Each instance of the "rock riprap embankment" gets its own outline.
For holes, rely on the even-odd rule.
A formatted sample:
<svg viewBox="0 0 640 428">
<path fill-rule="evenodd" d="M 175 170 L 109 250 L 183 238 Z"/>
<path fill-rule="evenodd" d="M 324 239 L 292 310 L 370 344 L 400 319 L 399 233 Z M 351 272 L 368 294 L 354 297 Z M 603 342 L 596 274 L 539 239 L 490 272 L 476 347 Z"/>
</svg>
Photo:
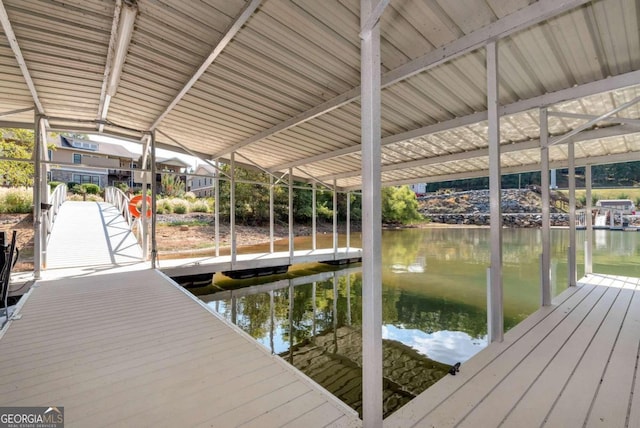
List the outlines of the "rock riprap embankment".
<svg viewBox="0 0 640 428">
<path fill-rule="evenodd" d="M 427 218 L 436 223 L 474 225 L 489 225 L 490 198 L 488 189 L 430 195 L 419 197 L 420 212 Z M 503 225 L 507 227 L 540 227 L 542 222 L 541 211 L 541 199 L 539 194 L 529 189 L 510 189 L 502 191 L 501 205 L 503 216 Z M 555 206 L 551 206 L 551 224 L 555 226 L 568 226 L 568 214 L 559 211 Z"/>
</svg>

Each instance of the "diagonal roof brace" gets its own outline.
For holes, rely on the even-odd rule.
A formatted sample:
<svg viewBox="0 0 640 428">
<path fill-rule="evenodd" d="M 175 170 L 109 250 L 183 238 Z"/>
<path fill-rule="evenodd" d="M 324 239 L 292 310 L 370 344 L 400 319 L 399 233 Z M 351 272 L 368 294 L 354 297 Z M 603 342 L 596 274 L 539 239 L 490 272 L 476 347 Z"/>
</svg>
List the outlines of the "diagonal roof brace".
<svg viewBox="0 0 640 428">
<path fill-rule="evenodd" d="M 38 114 L 44 114 L 44 108 L 40 101 L 35 85 L 28 69 L 18 42 L 7 13 L 6 9 L 2 0 L 0 0 L 0 22 L 14 54 L 14 56 L 19 66 L 26 84 L 30 92 Z"/>
<path fill-rule="evenodd" d="M 481 47 L 489 41 L 496 40 L 507 37 L 519 31 L 589 2 L 591 0 L 540 0 L 529 6 L 525 7 L 490 24 L 428 53 L 384 74 L 381 80 L 381 89 L 387 87 L 424 71 L 428 70 Z M 361 88 L 358 86 L 319 105 L 299 114 L 217 153 L 213 157 L 218 158 L 232 152 L 236 152 L 241 148 L 259 141 L 341 107 L 360 98 Z"/>
<path fill-rule="evenodd" d="M 549 142 L 549 146 L 557 145 L 562 142 L 584 130 L 607 118 L 640 102 L 640 95 L 629 102 L 625 103 L 614 109 L 581 125 L 574 129 L 561 136 L 554 138 Z"/>
<path fill-rule="evenodd" d="M 242 27 L 260 5 L 261 0 L 251 0 L 244 8 L 235 20 L 229 27 L 221 39 L 210 54 L 163 112 L 154 120 L 149 129 L 152 130 L 156 129 L 162 121 L 173 109 L 200 78 L 235 36 Z M 212 156 L 218 158 L 221 156 Z"/>
<path fill-rule="evenodd" d="M 499 107 L 499 116 L 507 116 L 543 106 L 548 106 L 562 102 L 589 96 L 630 86 L 636 85 L 640 78 L 640 71 L 634 71 L 569 88 L 563 89 L 531 98 L 518 101 Z M 382 138 L 380 145 L 384 146 L 456 128 L 473 124 L 487 120 L 487 111 L 481 111 L 408 131 Z M 359 152 L 361 150 L 360 144 L 350 146 L 330 152 L 321 154 L 301 160 L 284 163 L 271 167 L 269 171 L 278 171 L 286 169 Z"/>
</svg>

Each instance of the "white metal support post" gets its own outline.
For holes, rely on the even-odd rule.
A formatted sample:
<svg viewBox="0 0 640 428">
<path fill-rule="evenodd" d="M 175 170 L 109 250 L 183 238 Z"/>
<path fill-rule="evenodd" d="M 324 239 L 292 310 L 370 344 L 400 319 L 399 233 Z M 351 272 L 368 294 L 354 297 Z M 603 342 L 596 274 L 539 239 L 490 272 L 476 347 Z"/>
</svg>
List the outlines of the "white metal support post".
<svg viewBox="0 0 640 428">
<path fill-rule="evenodd" d="M 156 228 L 157 214 L 156 216 L 157 193 L 157 187 L 156 172 L 157 168 L 156 161 L 156 136 L 155 131 L 152 131 L 150 137 L 151 141 L 150 146 L 151 154 L 150 152 L 151 166 L 151 265 L 152 269 L 155 269 L 157 265 L 157 251 Z"/>
<path fill-rule="evenodd" d="M 546 108 L 540 108 L 540 132 L 541 154 L 541 181 L 542 203 L 542 248 L 540 268 L 541 275 L 540 279 L 541 283 L 541 306 L 547 306 L 551 304 L 550 258 L 551 254 L 550 221 L 550 182 L 549 159 L 549 149 L 548 144 L 549 140 L 548 127 L 548 116 Z"/>
<path fill-rule="evenodd" d="M 317 247 L 317 198 L 317 186 L 315 182 L 312 185 L 312 250 L 316 251 Z"/>
<path fill-rule="evenodd" d="M 593 273 L 593 263 L 592 259 L 593 241 L 592 203 L 591 195 L 592 185 L 592 174 L 591 165 L 585 165 L 585 195 L 586 199 L 585 216 L 585 222 L 586 226 L 585 231 L 585 275 Z"/>
<path fill-rule="evenodd" d="M 269 175 L 269 235 L 269 252 L 274 254 L 274 186 L 273 175 Z"/>
<path fill-rule="evenodd" d="M 294 233 L 293 226 L 294 228 L 293 213 L 293 187 L 292 168 L 289 168 L 288 175 L 288 233 L 289 251 L 290 263 L 293 264 L 294 248 Z"/>
<path fill-rule="evenodd" d="M 41 196 L 42 178 L 41 159 L 43 142 L 42 126 L 41 126 L 43 119 L 42 115 L 36 113 L 34 123 L 34 151 L 33 155 L 34 161 L 33 206 L 34 249 L 34 279 L 41 279 L 42 260 L 44 249 L 43 245 L 46 238 L 42 233 L 42 209 L 41 205 L 42 201 Z"/>
<path fill-rule="evenodd" d="M 235 213 L 236 209 L 235 196 L 235 153 L 231 153 L 230 160 L 231 171 L 230 178 L 230 224 L 231 246 L 231 264 L 233 269 L 236 260 L 237 254 L 237 250 L 236 246 L 237 242 L 236 238 L 235 221 Z"/>
<path fill-rule="evenodd" d="M 350 245 L 350 232 L 351 212 L 350 201 L 351 193 L 347 191 L 346 196 L 346 245 L 347 251 L 349 251 Z"/>
<path fill-rule="evenodd" d="M 381 428 L 383 419 L 382 339 L 381 335 L 382 327 L 382 297 L 381 286 L 382 282 L 381 235 L 381 105 L 380 25 L 378 20 L 372 21 L 372 12 L 376 4 L 373 0 L 361 0 L 361 28 L 373 21 L 370 28 L 360 34 L 361 40 L 361 129 L 363 201 L 362 237 L 363 247 L 362 284 L 363 388 L 363 428 Z"/>
<path fill-rule="evenodd" d="M 490 42 L 486 48 L 487 74 L 487 91 L 489 138 L 489 176 L 490 198 L 490 214 L 491 264 L 488 271 L 487 304 L 488 328 L 488 336 L 489 342 L 501 342 L 503 338 L 503 305 L 502 272 L 502 229 L 501 202 L 500 141 L 498 106 L 499 101 L 498 92 L 498 55 L 496 42 Z"/>
<path fill-rule="evenodd" d="M 334 257 L 337 253 L 338 247 L 338 241 L 337 218 L 338 209 L 337 198 L 337 186 L 335 178 L 333 181 L 333 226 L 332 230 L 333 230 L 332 242 Z"/>
<path fill-rule="evenodd" d="M 214 230 L 215 250 L 215 254 L 218 258 L 220 254 L 219 235 L 220 205 L 220 177 L 220 163 L 216 159 L 216 164 L 214 182 L 214 199 L 215 204 L 214 209 Z"/>
<path fill-rule="evenodd" d="M 575 222 L 576 218 L 575 209 L 576 204 L 575 191 L 576 187 L 575 172 L 575 158 L 574 143 L 570 142 L 568 145 L 568 176 L 569 198 L 569 240 L 568 263 L 569 286 L 576 286 L 577 282 L 576 253 L 576 226 Z"/>
</svg>

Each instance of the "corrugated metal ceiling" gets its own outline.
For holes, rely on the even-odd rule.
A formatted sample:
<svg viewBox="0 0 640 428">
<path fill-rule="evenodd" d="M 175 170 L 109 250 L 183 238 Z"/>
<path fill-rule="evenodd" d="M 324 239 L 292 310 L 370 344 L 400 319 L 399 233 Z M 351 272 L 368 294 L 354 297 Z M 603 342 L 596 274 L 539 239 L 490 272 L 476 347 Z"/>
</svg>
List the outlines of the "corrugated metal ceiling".
<svg viewBox="0 0 640 428">
<path fill-rule="evenodd" d="M 230 150 L 273 172 L 293 168 L 297 177 L 314 177 L 343 188 L 360 188 L 360 110 L 357 91 L 360 80 L 359 0 L 265 0 L 201 76 L 169 112 L 164 113 L 249 3 L 241 0 L 209 0 L 194 2 L 175 0 L 137 0 L 138 12 L 118 91 L 109 104 L 106 120 L 119 126 L 104 126 L 104 131 L 137 139 L 157 121 L 158 141 L 170 146 L 180 144 L 207 157 L 228 157 Z M 596 0 L 543 20 L 499 40 L 500 103 L 515 109 L 501 118 L 502 164 L 506 171 L 535 170 L 539 161 L 539 106 L 547 103 L 544 95 L 567 90 L 566 103 L 551 103 L 549 110 L 575 113 L 572 117 L 550 116 L 549 131 L 558 136 L 587 121 L 586 115 L 600 115 L 640 95 L 638 72 L 640 68 L 639 6 L 637 0 Z M 487 137 L 485 57 L 481 42 L 479 48 L 385 86 L 382 93 L 383 183 L 431 181 L 487 174 Z M 1 0 L 50 126 L 95 131 L 98 125 L 74 120 L 94 121 L 100 118 L 111 33 L 117 9 L 115 0 Z M 534 16 L 537 7 L 552 5 L 554 1 L 506 0 L 392 0 L 381 18 L 381 56 L 383 75 L 388 76 L 437 50 L 508 21 L 517 12 Z M 578 163 L 615 161 L 639 158 L 638 123 L 620 124 L 602 121 L 597 127 L 608 127 L 607 133 L 593 131 L 575 143 Z M 0 114 L 33 106 L 34 101 L 4 30 L 0 35 Z M 32 111 L 0 116 L 6 122 L 33 122 Z M 559 165 L 566 163 L 566 144 L 551 148 L 551 160 Z M 638 105 L 619 113 L 620 117 L 640 119 Z M 583 98 L 579 88 L 591 86 Z"/>
</svg>

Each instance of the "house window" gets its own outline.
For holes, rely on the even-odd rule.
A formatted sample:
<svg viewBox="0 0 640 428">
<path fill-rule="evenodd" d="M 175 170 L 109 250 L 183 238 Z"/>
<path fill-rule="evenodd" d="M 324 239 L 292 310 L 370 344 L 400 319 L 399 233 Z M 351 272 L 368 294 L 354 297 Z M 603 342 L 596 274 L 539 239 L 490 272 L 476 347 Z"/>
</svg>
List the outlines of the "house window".
<svg viewBox="0 0 640 428">
<path fill-rule="evenodd" d="M 52 152 L 54 152 L 50 149 L 48 149 L 47 152 L 48 157 L 47 160 L 51 161 L 52 159 Z"/>
<path fill-rule="evenodd" d="M 100 177 L 96 175 L 80 174 L 73 174 L 72 176 L 73 182 L 82 184 L 87 183 L 91 183 L 99 185 L 100 183 Z"/>
<path fill-rule="evenodd" d="M 78 153 L 74 153 L 73 156 L 73 163 L 76 164 L 81 164 L 82 162 L 82 155 Z"/>
</svg>

